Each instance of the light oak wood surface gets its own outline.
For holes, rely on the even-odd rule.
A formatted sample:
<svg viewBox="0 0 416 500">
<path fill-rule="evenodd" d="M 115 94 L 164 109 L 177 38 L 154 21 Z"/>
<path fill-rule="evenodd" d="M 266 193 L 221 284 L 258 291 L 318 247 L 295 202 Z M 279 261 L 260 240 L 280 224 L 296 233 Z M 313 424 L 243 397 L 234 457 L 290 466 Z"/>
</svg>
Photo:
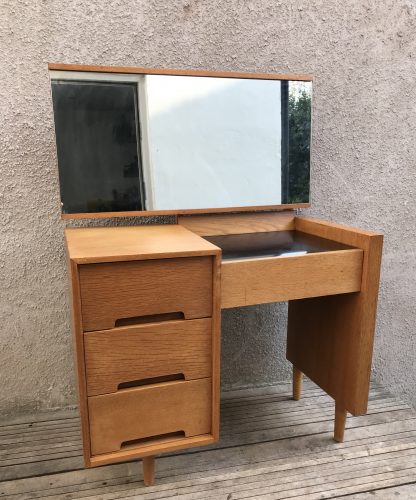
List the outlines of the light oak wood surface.
<svg viewBox="0 0 416 500">
<path fill-rule="evenodd" d="M 145 486 L 150 486 L 154 485 L 155 477 L 155 459 L 154 455 L 149 457 L 144 457 L 143 460 L 143 478 Z"/>
<path fill-rule="evenodd" d="M 301 397 L 303 381 L 303 376 L 302 372 L 295 367 L 293 367 L 293 386 L 292 388 L 293 398 L 295 401 L 299 401 Z"/>
<path fill-rule="evenodd" d="M 182 226 L 174 224 L 167 225 L 149 225 L 122 227 L 76 228 L 66 228 L 65 233 L 67 248 L 70 259 L 79 264 L 135 260 L 162 259 L 177 257 L 211 255 L 221 252 L 217 247 Z"/>
<path fill-rule="evenodd" d="M 294 365 L 294 397 L 300 396 L 300 381 L 302 371 L 336 400 L 335 439 L 340 440 L 345 422 L 341 417 L 347 410 L 354 415 L 365 413 L 367 407 L 382 241 L 382 235 L 305 217 L 294 217 L 290 211 L 270 214 L 259 214 L 211 215 L 186 217 L 187 228 L 175 225 L 176 242 L 167 248 L 168 257 L 162 252 L 170 231 L 159 225 L 152 243 L 134 247 L 135 232 L 126 232 L 125 245 L 118 241 L 116 228 L 109 228 L 112 242 L 107 249 L 100 250 L 92 235 L 67 237 L 68 248 L 72 249 L 71 276 L 74 293 L 74 335 L 76 347 L 85 459 L 87 465 L 98 465 L 142 457 L 152 457 L 159 453 L 216 442 L 219 434 L 220 308 L 290 300 L 287 357 Z M 225 234 L 281 230 L 301 231 L 345 244 L 356 248 L 290 256 L 221 261 L 221 250 L 192 232 Z M 198 397 L 177 388 L 203 381 L 210 381 L 205 390 L 205 411 L 200 414 L 186 406 L 198 403 Z M 155 405 L 145 413 L 153 416 L 143 424 L 140 419 L 131 420 L 134 409 L 150 403 L 153 398 L 144 395 L 147 389 L 154 389 Z M 188 428 L 174 429 L 168 426 L 176 421 L 175 402 L 182 397 L 186 398 L 179 406 L 194 418 L 186 422 Z M 188 330 L 189 325 L 207 323 L 205 342 L 210 335 L 211 349 Z M 158 379 L 159 383 L 115 391 L 120 384 L 144 379 Z M 114 421 L 118 421 L 124 419 L 119 427 L 130 434 L 112 441 Z M 189 380 L 160 383 L 160 377 L 183 374 Z M 113 328 L 120 320 L 134 322 L 153 321 L 149 323 Z M 177 325 L 177 340 L 173 341 L 171 325 Z M 132 360 L 140 357 L 144 361 L 137 368 Z M 167 389 L 169 394 L 161 398 L 156 392 Z M 90 394 L 87 412 L 87 384 L 91 383 Z M 183 313 L 185 320 L 173 320 L 177 313 Z M 195 434 L 192 429 L 202 423 L 206 425 Z M 159 357 L 151 355 L 150 348 L 157 348 Z M 110 415 L 121 412 L 111 423 Z M 82 255 L 83 248 L 87 249 L 87 261 Z M 126 334 L 119 343 L 119 333 Z M 132 441 L 153 437 L 142 442 Z M 186 367 L 196 370 L 190 374 Z"/>
<path fill-rule="evenodd" d="M 71 299 L 71 310 L 73 347 L 77 387 L 81 424 L 83 447 L 83 455 L 86 466 L 90 466 L 91 448 L 90 444 L 89 421 L 89 417 L 87 405 L 87 394 L 86 373 L 84 359 L 84 345 L 82 331 L 81 299 L 80 296 L 79 276 L 76 263 L 67 258 L 69 283 Z"/>
<path fill-rule="evenodd" d="M 363 262 L 359 293 L 312 298 L 291 301 L 289 305 L 287 357 L 295 366 L 327 392 L 336 402 L 338 406 L 354 415 L 360 415 L 367 411 L 371 365 L 373 347 L 383 236 L 379 234 L 310 218 L 296 218 L 296 228 L 305 232 L 357 247 L 363 251 Z"/>
<path fill-rule="evenodd" d="M 215 71 L 187 69 L 161 68 L 105 66 L 95 65 L 76 64 L 48 63 L 48 70 L 69 71 L 101 72 L 110 73 L 141 74 L 174 75 L 187 76 L 223 77 L 228 78 L 268 79 L 278 80 L 313 81 L 312 75 L 296 74 L 260 73 L 228 71 Z"/>
<path fill-rule="evenodd" d="M 338 442 L 343 442 L 344 440 L 345 427 L 346 423 L 347 413 L 343 406 L 339 403 L 336 402 L 335 407 L 334 431 L 334 440 Z"/>
<path fill-rule="evenodd" d="M 383 234 L 358 228 L 311 217 L 301 216 L 296 216 L 295 221 L 295 229 L 303 232 L 334 241 L 359 248 L 366 248 L 368 245 L 368 238 L 371 237 L 379 238 L 383 239 Z"/>
<path fill-rule="evenodd" d="M 85 465 L 96 466 L 135 458 L 150 457 L 160 453 L 211 444 L 219 438 L 219 425 L 220 271 L 220 249 L 183 227 L 162 225 L 136 228 L 71 228 L 66 231 L 66 238 L 73 296 L 73 325 Z M 128 381 L 135 385 L 141 376 L 151 374 L 144 383 L 154 382 L 154 397 L 161 405 L 152 418 L 157 438 L 129 444 L 117 450 L 93 455 L 91 447 L 91 420 L 102 414 L 89 411 L 88 399 L 114 395 L 125 397 L 129 391 L 152 388 L 149 384 L 127 390 Z M 182 387 L 180 397 L 190 400 L 181 405 L 181 412 L 190 405 L 189 420 L 202 428 L 194 437 L 192 424 L 180 435 L 162 432 L 158 424 L 159 420 L 163 424 L 172 406 L 169 398 L 174 399 L 178 387 Z M 135 348 L 137 354 L 147 341 L 153 350 L 159 345 L 160 359 L 142 350 L 141 363 L 118 363 L 114 362 L 114 355 L 132 355 Z M 189 386 L 168 385 L 186 382 L 168 382 L 170 375 L 177 376 L 180 369 L 193 382 L 204 385 L 203 394 Z M 122 352 L 117 352 L 117 337 L 111 340 L 106 336 L 126 332 Z M 92 369 L 89 381 L 93 388 L 87 398 L 86 362 Z M 203 400 L 205 411 L 200 414 L 191 406 Z M 169 387 L 169 397 L 157 398 L 157 392 Z M 143 429 L 139 418 L 129 428 L 133 431 Z M 115 389 L 113 378 L 111 389 L 108 383 L 113 376 L 117 378 L 121 373 L 121 380 Z M 128 335 L 138 335 L 143 334 L 136 343 Z M 114 391 L 119 386 L 119 392 L 91 395 L 103 391 Z M 193 316 L 204 319 L 179 319 Z M 177 356 L 177 368 L 173 357 L 175 352 Z M 177 372 L 166 375 L 166 369 Z M 165 417 L 159 419 L 160 412 L 165 412 Z M 136 366 L 141 368 L 135 373 Z"/>
<path fill-rule="evenodd" d="M 211 396 L 212 392 L 211 378 L 188 381 L 170 382 L 123 390 L 116 393 L 89 397 L 88 402 L 90 423 L 91 449 L 93 456 L 120 450 L 123 443 L 148 438 L 162 437 L 166 434 L 182 432 L 188 437 L 207 434 L 211 433 Z M 140 444 L 131 443 L 133 448 L 140 448 Z"/>
<path fill-rule="evenodd" d="M 89 461 L 91 467 L 95 467 L 142 458 L 150 456 L 150 457 L 164 453 L 168 453 L 190 448 L 196 448 L 204 446 L 208 446 L 213 444 L 218 440 L 210 433 L 189 437 L 169 437 L 157 439 L 148 443 L 144 443 L 139 446 L 126 447 L 121 450 L 109 453 L 104 453 L 91 457 Z"/>
<path fill-rule="evenodd" d="M 228 308 L 309 297 L 348 293 L 360 290 L 361 282 L 363 251 L 358 249 L 352 249 L 293 256 L 249 259 L 223 262 L 221 277 L 221 308 Z"/>
<path fill-rule="evenodd" d="M 84 264 L 79 267 L 83 325 L 84 331 L 90 331 L 114 328 L 117 320 L 150 315 L 179 312 L 183 313 L 187 320 L 212 316 L 213 258 L 209 257 L 191 257 L 170 259 L 135 261 L 94 264 Z"/>
<path fill-rule="evenodd" d="M 211 318 L 197 320 L 165 322 L 145 325 L 118 328 L 111 330 L 84 333 L 85 358 L 88 396 L 116 392 L 120 383 L 178 374 L 183 374 L 186 380 L 212 377 L 212 322 Z"/>
<path fill-rule="evenodd" d="M 109 218 L 163 216 L 174 216 L 198 214 L 220 214 L 225 213 L 229 214 L 239 212 L 248 212 L 252 213 L 270 211 L 279 211 L 291 209 L 301 209 L 310 208 L 310 203 L 298 203 L 294 204 L 284 204 L 272 205 L 252 206 L 230 207 L 220 207 L 204 209 L 187 209 L 165 210 L 157 210 L 114 212 L 81 213 L 61 214 L 61 219 L 66 220 L 94 219 Z"/>
<path fill-rule="evenodd" d="M 295 230 L 295 214 L 293 210 L 284 210 L 280 211 L 255 213 L 199 215 L 181 216 L 178 217 L 178 224 L 187 228 L 197 234 L 204 236 L 251 233 L 277 231 L 291 230 Z"/>
<path fill-rule="evenodd" d="M 213 269 L 212 278 L 213 282 L 212 303 L 212 391 L 212 427 L 211 432 L 216 442 L 220 437 L 220 382 L 221 360 L 221 256 L 217 253 L 213 258 Z"/>
</svg>

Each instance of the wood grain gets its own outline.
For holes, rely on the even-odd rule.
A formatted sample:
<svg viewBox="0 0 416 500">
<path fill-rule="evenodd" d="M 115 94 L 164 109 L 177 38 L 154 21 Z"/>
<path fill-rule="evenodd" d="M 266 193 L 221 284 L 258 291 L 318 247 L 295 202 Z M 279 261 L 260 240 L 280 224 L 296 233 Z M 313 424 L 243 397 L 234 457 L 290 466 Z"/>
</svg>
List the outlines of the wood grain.
<svg viewBox="0 0 416 500">
<path fill-rule="evenodd" d="M 213 71 L 203 70 L 163 68 L 129 67 L 105 66 L 77 64 L 49 63 L 48 70 L 67 71 L 101 72 L 110 73 L 141 74 L 172 75 L 187 76 L 221 77 L 226 78 L 269 79 L 278 80 L 313 81 L 312 75 L 294 74 L 260 73 L 227 71 Z"/>
<path fill-rule="evenodd" d="M 148 457 L 144 457 L 143 460 L 143 474 L 144 482 L 145 486 L 150 486 L 154 485 L 155 479 L 155 458 L 154 456 L 150 456 Z"/>
<path fill-rule="evenodd" d="M 210 426 L 199 434 L 186 437 L 166 435 L 179 430 L 165 430 L 166 413 L 139 424 L 140 432 L 145 431 L 148 425 L 154 425 L 152 436 L 160 436 L 154 441 L 132 444 L 120 450 L 121 441 L 143 439 L 139 436 L 123 438 L 115 449 L 114 444 L 92 457 L 89 445 L 85 447 L 86 465 L 96 465 L 145 456 L 216 441 L 219 434 L 219 390 L 220 308 L 292 299 L 289 307 L 288 358 L 298 370 L 310 377 L 336 400 L 337 407 L 358 415 L 366 410 L 370 369 L 382 241 L 381 235 L 302 217 L 293 220 L 293 215 L 271 214 L 264 219 L 257 213 L 254 218 L 241 218 L 238 227 L 242 230 L 277 230 L 273 224 L 287 224 L 299 230 L 352 246 L 357 249 L 326 252 L 293 257 L 280 257 L 221 262 L 219 249 L 213 245 L 205 247 L 199 236 L 184 228 L 173 231 L 181 241 L 170 246 L 167 238 L 157 236 L 158 242 L 135 244 L 133 232 L 129 236 L 132 247 L 121 244 L 115 228 L 111 228 L 114 248 L 100 252 L 100 246 L 90 234 L 82 244 L 91 250 L 85 254 L 72 244 L 77 259 L 114 258 L 118 262 L 78 265 L 74 259 L 71 264 L 76 271 L 72 286 L 82 290 L 75 301 L 78 369 L 80 385 L 81 410 L 86 418 L 83 422 L 84 441 L 89 439 L 88 422 L 92 425 L 92 413 L 86 414 L 86 377 L 83 357 L 88 361 L 88 353 L 81 340 L 95 339 L 95 349 L 101 352 L 94 361 L 97 373 L 102 370 L 97 382 L 112 371 L 128 369 L 126 376 L 137 380 L 141 377 L 129 371 L 134 365 L 129 362 L 109 362 L 107 368 L 98 366 L 105 355 L 111 357 L 118 340 L 108 338 L 107 348 L 99 345 L 100 337 L 119 332 L 147 331 L 149 346 L 157 346 L 157 341 L 151 342 L 151 325 L 125 327 L 82 335 L 81 331 L 112 328 L 117 319 L 179 312 L 183 310 L 186 318 L 192 318 L 197 308 L 202 318 L 211 316 L 211 354 L 211 376 L 207 412 Z M 199 378 L 191 381 L 164 383 L 93 396 L 88 401 L 129 394 L 146 389 L 168 387 L 204 380 Z M 224 232 L 232 229 L 232 217 L 225 223 L 195 222 L 194 230 L 211 231 L 218 227 Z M 95 423 L 106 418 L 114 411 L 123 411 L 126 404 L 112 402 L 94 414 Z M 147 363 L 155 377 L 164 375 L 158 368 L 166 368 L 173 358 L 152 367 L 150 354 Z M 123 348 L 126 355 L 137 347 L 136 342 L 128 343 Z M 147 405 L 152 398 L 146 397 L 128 403 L 133 407 L 142 399 Z M 129 425 L 119 425 L 123 430 L 135 428 L 131 420 Z M 187 305 L 187 311 L 177 307 L 180 300 Z M 132 411 L 127 410 L 123 418 L 132 418 Z M 114 391 L 114 379 L 112 389 L 101 387 L 98 391 Z M 168 321 L 179 325 L 194 321 Z M 167 412 L 174 411 L 174 404 L 168 404 Z M 176 397 L 171 391 L 163 400 Z M 183 359 L 199 358 L 199 353 Z M 190 252 L 201 252 L 201 256 L 193 256 Z M 183 250 L 188 257 L 178 257 Z M 130 261 L 122 262 L 124 254 Z M 187 404 L 196 400 L 192 395 Z M 111 429 L 105 436 L 115 434 Z M 196 348 L 188 342 L 188 349 Z M 170 353 L 175 353 L 176 343 Z M 168 421 L 174 423 L 176 416 Z"/>
<path fill-rule="evenodd" d="M 290 230 L 294 230 L 295 226 L 295 214 L 293 210 L 284 210 L 282 211 L 252 213 L 203 215 L 183 216 L 178 217 L 178 224 L 187 228 L 193 232 L 202 236 L 207 236 L 233 234 L 239 234 Z"/>
<path fill-rule="evenodd" d="M 212 427 L 211 432 L 216 442 L 220 437 L 220 381 L 221 359 L 221 254 L 216 254 L 213 258 L 213 267 L 212 278 L 213 282 L 212 305 Z"/>
<path fill-rule="evenodd" d="M 88 401 L 90 423 L 91 449 L 93 455 L 112 452 L 120 449 L 123 442 L 153 437 L 183 431 L 187 437 L 207 434 L 211 433 L 211 378 L 190 381 L 170 382 L 123 390 L 117 393 L 90 397 Z M 136 449 L 140 449 L 139 443 Z"/>
<path fill-rule="evenodd" d="M 223 262 L 222 266 L 221 287 L 221 308 L 229 308 L 264 303 L 283 301 L 308 297 L 342 294 L 360 290 L 363 254 L 362 250 L 352 249 L 309 254 L 298 256 L 276 257 Z M 292 363 L 303 371 L 300 365 Z"/>
<path fill-rule="evenodd" d="M 383 234 L 349 226 L 306 216 L 295 216 L 295 229 L 303 232 L 334 241 L 359 248 L 367 248 L 369 244 L 368 239 L 370 237 L 377 237 L 383 239 Z"/>
<path fill-rule="evenodd" d="M 295 220 L 297 229 L 360 248 L 363 252 L 363 262 L 360 289 L 359 293 L 292 301 L 289 304 L 287 359 L 329 394 L 339 406 L 354 415 L 364 414 L 367 409 L 378 292 L 383 237 L 379 234 L 360 230 L 309 218 L 302 217 Z"/>
<path fill-rule="evenodd" d="M 87 395 L 86 376 L 84 360 L 84 346 L 82 333 L 83 329 L 82 325 L 81 304 L 78 268 L 76 264 L 68 258 L 67 261 L 70 286 L 71 304 L 72 330 L 73 348 L 78 394 L 78 398 L 81 421 L 84 460 L 86 467 L 90 465 L 91 448 L 90 447 L 89 420 L 87 401 Z"/>
<path fill-rule="evenodd" d="M 166 322 L 153 324 L 118 328 L 111 330 L 84 333 L 85 358 L 88 396 L 116 392 L 120 383 L 182 373 L 187 380 L 212 377 L 212 319 L 200 319 L 198 320 Z"/>
<path fill-rule="evenodd" d="M 301 397 L 302 390 L 303 376 L 302 372 L 294 366 L 293 367 L 293 380 L 292 384 L 293 386 L 292 390 L 293 394 L 293 398 L 295 401 L 299 401 Z"/>
<path fill-rule="evenodd" d="M 93 466 L 150 456 L 164 452 L 214 443 L 219 437 L 220 337 L 220 249 L 183 227 L 176 225 L 120 228 L 75 228 L 66 230 L 67 253 L 74 272 L 72 284 L 75 300 L 73 306 L 75 316 L 74 327 L 80 396 L 85 465 Z M 173 388 L 164 398 L 163 412 L 155 410 L 151 420 L 157 438 L 93 456 L 91 448 L 91 417 L 87 405 L 87 381 L 85 364 L 88 364 L 89 402 L 101 397 L 125 395 L 134 390 Z M 193 434 L 192 425 L 203 426 L 200 434 L 187 436 L 166 434 L 162 428 L 170 412 L 175 410 L 176 387 L 181 388 L 180 397 L 190 400 L 180 404 L 181 412 L 190 405 L 189 424 L 185 432 Z M 166 377 L 166 371 L 185 374 L 192 382 L 205 383 L 203 397 L 192 390 L 182 382 L 167 382 L 121 390 L 112 394 L 101 392 L 116 390 L 119 383 L 137 381 L 144 375 L 147 379 Z M 179 311 L 186 317 L 205 318 L 193 320 L 173 320 Z M 192 408 L 194 404 L 205 405 L 202 416 Z M 114 328 L 115 321 L 121 319 L 130 325 Z M 109 415 L 106 409 L 94 413 L 93 418 Z M 148 428 L 142 422 L 136 415 L 136 424 L 142 430 Z M 143 320 L 154 322 L 131 325 Z M 153 391 L 153 399 L 162 400 Z M 152 397 L 145 396 L 146 402 L 152 401 Z M 119 334 L 124 334 L 121 342 Z"/>
<path fill-rule="evenodd" d="M 184 258 L 106 263 L 98 264 L 84 264 L 79 267 L 83 325 L 84 331 L 90 331 L 114 328 L 117 319 L 176 312 L 183 312 L 187 320 L 212 316 L 212 257 L 190 257 Z"/>
<path fill-rule="evenodd" d="M 334 440 L 341 443 L 344 441 L 344 437 L 346 421 L 347 413 L 346 411 L 340 404 L 336 403 L 335 408 L 334 434 Z"/>
<path fill-rule="evenodd" d="M 182 226 L 165 224 L 167 225 L 149 225 L 122 227 L 70 228 L 65 228 L 65 236 L 70 259 L 80 264 L 123 261 L 133 260 L 162 259 L 177 257 L 211 255 L 221 252 L 217 247 Z"/>
<path fill-rule="evenodd" d="M 90 467 L 96 467 L 145 457 L 163 453 L 173 452 L 184 449 L 206 446 L 214 444 L 217 440 L 210 434 L 198 435 L 198 436 L 170 439 L 160 439 L 148 444 L 144 444 L 134 448 L 126 448 L 115 452 L 105 453 L 91 457 L 90 462 Z"/>
</svg>

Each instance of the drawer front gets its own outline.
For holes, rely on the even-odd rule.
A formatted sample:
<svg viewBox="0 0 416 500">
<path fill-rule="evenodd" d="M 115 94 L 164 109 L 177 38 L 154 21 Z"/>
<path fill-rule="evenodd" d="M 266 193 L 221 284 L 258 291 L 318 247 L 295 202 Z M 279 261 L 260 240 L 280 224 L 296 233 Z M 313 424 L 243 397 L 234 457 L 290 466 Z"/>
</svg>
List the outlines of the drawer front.
<svg viewBox="0 0 416 500">
<path fill-rule="evenodd" d="M 210 318 L 186 321 L 171 321 L 137 326 L 133 326 L 95 332 L 84 333 L 84 345 L 87 381 L 88 396 L 116 392 L 121 384 L 145 379 L 175 375 L 183 375 L 186 380 L 198 379 L 211 377 L 212 339 L 212 322 Z"/>
<path fill-rule="evenodd" d="M 225 262 L 222 266 L 221 277 L 221 308 L 230 308 L 255 304 L 300 299 L 310 297 L 347 293 L 361 291 L 363 251 L 359 249 L 351 249 L 310 254 L 298 256 L 267 258 Z"/>
<path fill-rule="evenodd" d="M 131 446 L 135 443 L 139 449 L 141 444 L 147 445 L 152 438 L 159 438 L 181 432 L 180 438 L 207 434 L 211 434 L 211 378 L 190 381 L 172 382 L 123 390 L 118 393 L 88 397 L 91 446 L 92 455 L 96 455 L 118 451 L 124 446 Z"/>
<path fill-rule="evenodd" d="M 212 315 L 212 257 L 192 257 L 183 258 L 91 264 L 79 265 L 79 274 L 82 310 L 83 331 L 100 330 L 114 328 L 117 320 L 172 313 L 183 313 L 186 319 L 190 319 L 208 317 Z"/>
</svg>

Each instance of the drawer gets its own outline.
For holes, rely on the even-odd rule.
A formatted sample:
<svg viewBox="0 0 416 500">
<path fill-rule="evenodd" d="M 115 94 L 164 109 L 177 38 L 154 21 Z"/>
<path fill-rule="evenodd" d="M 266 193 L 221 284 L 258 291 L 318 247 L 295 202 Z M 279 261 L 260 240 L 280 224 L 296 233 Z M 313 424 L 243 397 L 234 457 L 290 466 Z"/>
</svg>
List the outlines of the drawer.
<svg viewBox="0 0 416 500">
<path fill-rule="evenodd" d="M 186 319 L 209 317 L 212 315 L 212 257 L 191 257 L 183 258 L 89 264 L 79 265 L 79 275 L 83 331 L 101 330 L 113 328 L 118 320 L 173 313 L 182 313 Z"/>
<path fill-rule="evenodd" d="M 357 292 L 361 290 L 363 251 L 359 249 L 342 250 L 307 254 L 299 256 L 284 256 L 269 258 L 257 258 L 223 262 L 221 274 L 221 308 L 230 308 L 255 304 L 283 301 L 312 297 Z"/>
<path fill-rule="evenodd" d="M 212 321 L 209 317 L 205 319 L 173 321 L 125 327 L 95 332 L 84 333 L 84 346 L 88 396 L 116 392 L 121 384 L 146 379 L 176 375 L 182 375 L 187 380 L 211 377 L 212 368 L 211 364 L 212 354 Z"/>
<path fill-rule="evenodd" d="M 92 456 L 117 451 L 126 447 L 148 445 L 152 440 L 172 437 L 177 435 L 179 439 L 211 433 L 211 378 L 189 381 L 171 382 L 123 390 L 117 393 L 89 397 L 88 401 L 91 447 Z"/>
</svg>

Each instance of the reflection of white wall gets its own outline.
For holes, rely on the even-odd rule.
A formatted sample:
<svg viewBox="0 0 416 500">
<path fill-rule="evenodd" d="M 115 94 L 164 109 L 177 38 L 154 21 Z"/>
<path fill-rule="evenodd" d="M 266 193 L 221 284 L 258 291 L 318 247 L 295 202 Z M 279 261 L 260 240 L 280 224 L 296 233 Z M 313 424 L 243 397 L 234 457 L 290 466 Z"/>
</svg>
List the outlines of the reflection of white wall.
<svg viewBox="0 0 416 500">
<path fill-rule="evenodd" d="M 151 185 L 150 194 L 148 189 L 147 209 L 214 208 L 250 205 L 257 206 L 281 203 L 281 170 L 280 147 L 281 139 L 280 94 L 280 82 L 271 80 L 240 80 L 220 78 L 198 78 L 177 76 L 151 75 L 146 77 L 146 107 L 148 144 L 146 177 Z"/>
</svg>

